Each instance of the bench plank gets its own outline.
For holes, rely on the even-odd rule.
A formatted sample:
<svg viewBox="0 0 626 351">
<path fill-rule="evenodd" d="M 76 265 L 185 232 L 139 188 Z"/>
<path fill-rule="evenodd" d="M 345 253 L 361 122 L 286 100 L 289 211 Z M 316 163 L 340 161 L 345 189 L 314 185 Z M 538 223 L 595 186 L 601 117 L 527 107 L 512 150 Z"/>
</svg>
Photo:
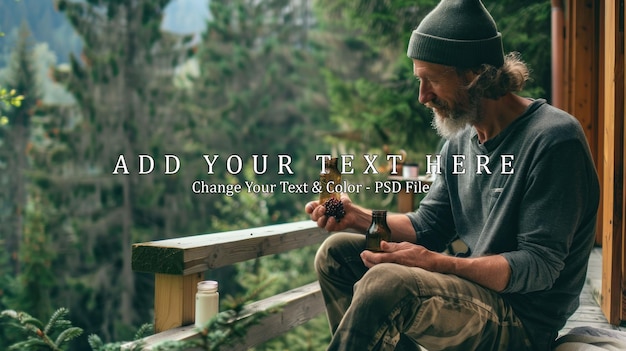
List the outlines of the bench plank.
<svg viewBox="0 0 626 351">
<path fill-rule="evenodd" d="M 250 305 L 250 311 L 259 311 L 268 309 L 277 306 L 283 306 L 278 313 L 274 313 L 261 320 L 259 324 L 250 327 L 243 342 L 236 344 L 231 348 L 225 348 L 229 351 L 243 351 L 283 334 L 325 312 L 325 307 L 320 288 L 318 281 L 302 286 L 257 302 Z"/>
<path fill-rule="evenodd" d="M 322 242 L 328 236 L 328 232 L 318 227 L 315 222 L 308 220 L 297 222 L 210 234 L 132 244 L 132 267 L 134 271 L 179 275 L 185 275 L 197 273 L 267 255 L 280 253 Z"/>
</svg>

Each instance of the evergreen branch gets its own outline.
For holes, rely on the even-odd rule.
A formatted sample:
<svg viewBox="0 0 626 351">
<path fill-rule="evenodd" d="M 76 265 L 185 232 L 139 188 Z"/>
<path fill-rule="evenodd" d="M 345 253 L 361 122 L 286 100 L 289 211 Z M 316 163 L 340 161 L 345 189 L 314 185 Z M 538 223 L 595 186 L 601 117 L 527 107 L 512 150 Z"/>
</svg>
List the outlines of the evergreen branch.
<svg viewBox="0 0 626 351">
<path fill-rule="evenodd" d="M 82 334 L 83 329 L 76 327 L 72 327 L 71 322 L 64 318 L 70 311 L 65 308 L 59 308 L 51 317 L 45 327 L 42 322 L 25 312 L 17 312 L 13 310 L 6 310 L 1 313 L 0 316 L 12 318 L 16 322 L 10 324 L 26 332 L 27 339 L 16 343 L 10 346 L 9 349 L 14 350 L 18 350 L 44 348 L 53 351 L 61 351 L 60 345 L 71 340 Z M 56 337 L 56 342 L 49 336 L 60 329 L 61 333 Z"/>
<path fill-rule="evenodd" d="M 154 328 L 153 324 L 149 323 L 144 323 L 138 330 L 135 334 L 134 339 L 138 340 L 152 334 L 154 332 Z"/>
<path fill-rule="evenodd" d="M 149 323 L 145 323 L 139 328 L 135 334 L 134 342 L 119 342 L 109 343 L 105 344 L 98 335 L 92 334 L 88 336 L 88 343 L 93 351 L 117 351 L 121 350 L 128 351 L 142 351 L 146 343 L 141 339 L 147 336 L 152 334 L 153 330 L 153 325 Z"/>
<path fill-rule="evenodd" d="M 14 344 L 9 347 L 9 350 L 24 350 L 37 349 L 41 347 L 46 347 L 50 346 L 48 345 L 43 341 L 39 339 L 30 339 L 28 340 L 22 341 Z"/>
<path fill-rule="evenodd" d="M 69 311 L 65 308 L 61 308 L 57 309 L 50 318 L 46 326 L 45 325 L 44 333 L 47 334 L 51 333 L 52 330 L 56 327 L 58 322 L 63 319 L 67 315 Z"/>
<path fill-rule="evenodd" d="M 128 342 L 120 342 L 104 343 L 99 336 L 95 334 L 88 335 L 88 342 L 90 346 L 93 351 L 118 351 L 122 350 L 127 351 L 141 351 L 145 345 L 145 343 L 141 341 L 134 342 L 129 344 Z"/>
<path fill-rule="evenodd" d="M 58 348 L 59 347 L 63 344 L 81 335 L 83 331 L 81 328 L 75 327 L 71 327 L 69 328 L 64 330 L 60 333 L 56 339 L 55 344 Z"/>
<path fill-rule="evenodd" d="M 87 339 L 90 346 L 92 350 L 100 350 L 104 345 L 104 344 L 99 336 L 95 334 L 90 334 Z"/>
<path fill-rule="evenodd" d="M 30 332 L 36 336 L 29 336 L 27 340 L 23 342 L 34 344 L 33 345 L 47 346 L 50 350 L 55 351 L 61 351 L 54 343 L 49 337 L 48 335 L 43 332 L 40 328 L 35 327 L 31 324 L 26 324 L 28 325 L 24 325 L 25 329 Z M 20 350 L 20 347 L 15 349 Z"/>
<path fill-rule="evenodd" d="M 37 319 L 29 315 L 24 312 L 21 312 L 19 321 L 23 326 L 29 328 L 33 328 L 33 330 L 39 330 L 43 328 L 43 323 Z"/>
<path fill-rule="evenodd" d="M 39 329 L 43 328 L 43 324 L 37 319 L 31 316 L 25 312 L 18 312 L 14 310 L 6 310 L 1 312 L 0 316 L 12 318 L 16 322 L 10 323 L 13 325 L 22 328 Z"/>
</svg>

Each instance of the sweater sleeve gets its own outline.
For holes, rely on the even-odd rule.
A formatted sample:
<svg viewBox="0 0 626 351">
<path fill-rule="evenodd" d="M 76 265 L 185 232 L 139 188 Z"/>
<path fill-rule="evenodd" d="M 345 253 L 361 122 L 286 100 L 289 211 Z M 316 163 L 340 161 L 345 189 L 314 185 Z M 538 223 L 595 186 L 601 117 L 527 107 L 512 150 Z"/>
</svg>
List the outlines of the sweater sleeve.
<svg viewBox="0 0 626 351">
<path fill-rule="evenodd" d="M 454 223 L 445 175 L 445 163 L 440 164 L 441 174 L 437 176 L 425 198 L 421 201 L 417 211 L 407 214 L 411 222 L 416 233 L 416 243 L 417 243 L 433 251 L 441 252 L 445 250 L 449 242 L 455 237 L 456 233 Z M 444 145 L 444 150 L 448 149 Z"/>
<path fill-rule="evenodd" d="M 524 293 L 550 289 L 563 270 L 574 241 L 582 241 L 589 242 L 589 230 L 580 230 L 591 216 L 595 216 L 598 195 L 597 177 L 586 150 L 579 140 L 572 139 L 558 143 L 551 147 L 538 157 L 528 173 L 528 185 L 520 207 L 519 220 L 519 228 L 510 228 L 517 231 L 517 250 L 501 254 L 508 260 L 511 270 L 511 277 L 504 293 Z M 578 234 L 586 236 L 577 238 Z"/>
</svg>

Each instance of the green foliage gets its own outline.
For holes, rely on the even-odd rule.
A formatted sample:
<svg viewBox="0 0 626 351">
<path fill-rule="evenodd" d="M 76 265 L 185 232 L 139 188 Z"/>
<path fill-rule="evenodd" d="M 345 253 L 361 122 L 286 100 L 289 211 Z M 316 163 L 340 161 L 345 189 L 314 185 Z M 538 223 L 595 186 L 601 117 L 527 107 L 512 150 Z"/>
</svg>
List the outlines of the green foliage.
<svg viewBox="0 0 626 351">
<path fill-rule="evenodd" d="M 66 252 L 59 265 L 77 267 L 73 272 L 62 275 L 66 289 L 60 290 L 58 298 L 69 301 L 72 312 L 81 309 L 81 314 L 73 316 L 89 334 L 99 334 L 106 342 L 130 338 L 129 332 L 134 324 L 149 319 L 153 298 L 136 295 L 152 290 L 153 282 L 132 273 L 130 247 L 133 243 L 180 233 L 191 234 L 195 226 L 206 228 L 206 220 L 195 210 L 196 200 L 188 189 L 191 167 L 175 176 L 165 177 L 160 169 L 144 176 L 137 173 L 137 154 L 150 154 L 160 161 L 165 153 L 180 155 L 184 165 L 189 158 L 181 149 L 186 137 L 180 131 L 176 108 L 177 94 L 173 84 L 173 66 L 185 57 L 181 51 L 179 38 L 171 37 L 158 30 L 168 0 L 119 1 L 111 0 L 81 2 L 58 0 L 57 5 L 83 40 L 83 51 L 80 57 L 71 56 L 70 71 L 56 71 L 55 76 L 63 82 L 75 97 L 79 116 L 73 120 L 74 128 L 57 144 L 60 158 L 47 174 L 42 175 L 37 181 L 48 189 L 48 195 L 56 199 L 66 220 L 55 223 L 54 232 L 66 234 Z M 133 174 L 114 176 L 111 172 L 119 155 L 127 157 Z M 197 205 L 198 211 L 206 209 Z"/>
<path fill-rule="evenodd" d="M 66 346 L 69 342 L 82 334 L 83 330 L 77 327 L 73 327 L 71 322 L 66 318 L 69 312 L 66 308 L 59 308 L 51 317 L 45 325 L 37 319 L 24 312 L 17 312 L 13 310 L 5 310 L 0 315 L 10 319 L 10 325 L 24 333 L 26 340 L 18 342 L 10 346 L 9 350 L 46 350 L 57 351 L 64 350 Z"/>
<path fill-rule="evenodd" d="M 275 283 L 263 290 L 260 298 L 267 297 L 287 290 L 301 286 L 317 279 L 313 265 L 315 255 L 318 245 L 314 245 L 280 254 L 260 258 L 256 260 L 245 262 L 238 265 L 238 272 L 236 278 L 246 289 L 255 286 L 264 281 L 270 280 Z M 330 332 L 325 314 L 314 319 L 282 335 L 257 346 L 252 350 L 259 351 L 300 350 L 321 350 L 326 348 L 330 340 Z"/>
<path fill-rule="evenodd" d="M 211 214 L 211 220 L 212 230 L 217 231 L 226 231 L 267 225 L 272 222 L 269 211 L 269 207 L 274 199 L 270 194 L 248 192 L 243 190 L 237 197 L 231 196 L 225 196 L 217 200 L 215 212 Z M 251 166 L 247 166 L 244 171 L 246 179 L 251 182 L 258 182 L 256 177 L 251 170 Z M 230 175 L 226 177 L 226 184 L 237 184 L 239 180 L 234 176 Z"/>
<path fill-rule="evenodd" d="M 329 127 L 323 77 L 319 73 L 319 68 L 324 64 L 308 37 L 311 29 L 307 24 L 310 20 L 305 2 L 296 6 L 288 1 L 280 0 L 253 2 L 242 0 L 229 1 L 217 0 L 210 2 L 212 17 L 196 56 L 201 74 L 192 78 L 185 110 L 196 117 L 188 120 L 197 123 L 192 130 L 194 140 L 204 140 L 203 147 L 222 154 L 238 154 L 245 158 L 258 153 L 267 154 L 274 161 L 279 154 L 289 154 L 294 162 L 291 166 L 298 171 L 293 180 L 300 182 L 310 180 L 314 175 L 309 165 L 313 155 L 322 151 L 329 152 L 329 147 L 317 138 L 318 132 Z M 277 219 L 288 220 L 295 214 L 294 197 L 275 193 L 276 201 L 270 212 L 275 208 L 279 210 Z M 266 182 L 278 181 L 277 168 L 271 167 L 261 179 Z M 243 175 L 239 175 L 237 180 L 242 181 Z"/>
<path fill-rule="evenodd" d="M 551 96 L 551 35 L 550 22 L 551 6 L 550 2 L 538 0 L 529 0 L 521 1 L 507 0 L 505 1 L 493 1 L 486 4 L 497 23 L 503 37 L 503 44 L 505 52 L 517 51 L 521 53 L 522 57 L 527 63 L 531 71 L 531 79 L 522 95 L 532 97 L 542 97 L 550 100 Z"/>
<path fill-rule="evenodd" d="M 122 350 L 131 351 L 140 351 L 144 347 L 144 343 L 141 339 L 148 336 L 152 334 L 154 329 L 152 324 L 143 324 L 138 330 L 135 334 L 134 342 L 122 342 L 104 343 L 100 337 L 96 334 L 92 334 L 88 336 L 88 341 L 89 345 L 93 351 L 118 351 Z"/>
<path fill-rule="evenodd" d="M 13 306 L 18 306 L 22 310 L 28 311 L 37 318 L 42 318 L 52 311 L 50 297 L 52 290 L 56 285 L 55 276 L 52 270 L 52 264 L 56 256 L 55 249 L 51 235 L 46 230 L 47 221 L 51 216 L 51 207 L 46 204 L 42 198 L 38 189 L 31 189 L 32 194 L 27 205 L 25 219 L 25 225 L 22 242 L 20 246 L 19 258 L 23 269 L 18 276 L 19 292 L 15 299 Z"/>
<path fill-rule="evenodd" d="M 330 343 L 331 335 L 326 316 L 323 314 L 296 328 L 282 336 L 269 341 L 261 345 L 255 347 L 250 350 L 259 351 L 278 351 L 291 350 L 312 351 L 325 350 Z"/>
<path fill-rule="evenodd" d="M 6 83 L 10 88 L 0 88 L 0 101 L 5 110 L 11 107 L 24 107 L 16 111 L 14 108 L 12 115 L 4 116 L 6 123 L 19 123 L 27 126 L 29 118 L 25 115 L 32 109 L 40 95 L 39 88 L 34 65 L 33 50 L 33 44 L 30 31 L 27 25 L 23 24 L 20 28 L 19 33 L 19 38 L 15 49 L 12 53 L 9 65 L 11 70 Z M 0 107 L 0 111 L 4 110 Z"/>
<path fill-rule="evenodd" d="M 330 101 L 331 117 L 339 132 L 331 134 L 335 143 L 342 143 L 365 153 L 386 148 L 393 152 L 404 148 L 413 158 L 415 153 L 433 152 L 439 139 L 430 127 L 431 113 L 417 102 L 417 83 L 412 74 L 411 63 L 405 52 L 405 44 L 410 34 L 410 30 L 434 3 L 426 1 L 419 3 L 403 1 L 387 2 L 362 0 L 355 3 L 351 1 L 321 1 L 315 3 L 321 29 L 317 39 L 328 56 L 325 75 Z"/>
<path fill-rule="evenodd" d="M 37 317 L 50 313 L 49 301 L 51 281 L 49 256 L 45 255 L 50 252 L 50 247 L 46 247 L 46 232 L 41 228 L 44 224 L 39 215 L 42 209 L 36 201 L 36 197 L 29 199 L 28 188 L 29 179 L 28 174 L 27 146 L 29 141 L 31 120 L 35 115 L 38 96 L 38 88 L 32 63 L 32 48 L 28 29 L 24 24 L 19 31 L 19 41 L 11 56 L 10 69 L 1 83 L 10 88 L 0 89 L 0 110 L 6 114 L 0 123 L 5 125 L 0 129 L 0 209 L 0 221 L 3 229 L 0 238 L 3 248 L 0 260 L 0 310 L 6 308 L 21 309 L 28 308 L 31 314 Z M 3 330 L 0 334 L 0 348 L 7 346 L 15 339 L 16 334 Z M 3 109 L 6 105 L 20 108 Z M 16 91 L 25 94 L 19 96 Z"/>
<path fill-rule="evenodd" d="M 394 48 L 401 51 L 405 50 L 407 46 L 398 44 L 408 42 L 411 30 L 415 28 L 426 14 L 437 4 L 440 0 L 428 0 L 414 1 L 410 0 L 388 1 L 364 0 L 320 0 L 315 4 L 320 17 L 331 21 L 322 24 L 329 27 L 332 22 L 344 22 L 340 25 L 352 33 L 352 37 L 365 41 L 385 49 Z"/>
<path fill-rule="evenodd" d="M 26 189 L 28 180 L 26 173 L 29 167 L 27 156 L 27 148 L 29 143 L 31 122 L 36 114 L 39 95 L 39 88 L 33 63 L 32 40 L 27 25 L 21 25 L 19 32 L 19 40 L 15 49 L 12 53 L 9 69 L 2 84 L 6 84 L 7 88 L 0 92 L 10 103 L 19 104 L 20 107 L 4 111 L 6 124 L 0 130 L 0 165 L 4 168 L 0 174 L 0 203 L 0 219 L 3 223 L 5 246 L 10 255 L 9 261 L 10 271 L 14 274 L 20 271 L 20 263 L 17 257 L 22 233 L 24 229 L 24 216 L 27 199 L 27 193 Z M 23 95 L 18 97 L 16 91 Z"/>
<path fill-rule="evenodd" d="M 8 109 L 12 107 L 20 107 L 22 102 L 24 99 L 24 95 L 17 95 L 16 89 L 12 89 L 8 92 L 7 89 L 0 87 L 0 101 L 4 106 L 4 108 L 0 108 L 0 112 L 4 109 Z M 9 123 L 8 117 L 0 115 L 0 127 Z"/>
</svg>

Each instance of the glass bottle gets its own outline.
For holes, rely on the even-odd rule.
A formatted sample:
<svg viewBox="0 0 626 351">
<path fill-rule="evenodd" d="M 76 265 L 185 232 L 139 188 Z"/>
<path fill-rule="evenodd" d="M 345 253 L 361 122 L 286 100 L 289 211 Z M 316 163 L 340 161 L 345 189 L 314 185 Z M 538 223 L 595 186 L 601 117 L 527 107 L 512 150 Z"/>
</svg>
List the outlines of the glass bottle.
<svg viewBox="0 0 626 351">
<path fill-rule="evenodd" d="M 372 220 L 371 224 L 366 233 L 366 245 L 365 249 L 370 251 L 379 252 L 381 251 L 380 244 L 381 240 L 387 241 L 391 241 L 391 231 L 387 224 L 386 218 L 387 214 L 387 210 L 372 210 Z"/>
<path fill-rule="evenodd" d="M 321 190 L 319 199 L 319 203 L 323 204 L 329 199 L 334 197 L 335 199 L 340 200 L 340 192 L 334 191 L 335 185 L 342 183 L 341 182 L 341 174 L 338 168 L 338 158 L 335 157 L 325 160 L 325 171 L 320 174 L 320 180 Z"/>
<path fill-rule="evenodd" d="M 219 312 L 219 304 L 218 281 L 202 281 L 197 284 L 197 288 L 195 308 L 195 327 L 201 328 L 214 316 Z"/>
</svg>

